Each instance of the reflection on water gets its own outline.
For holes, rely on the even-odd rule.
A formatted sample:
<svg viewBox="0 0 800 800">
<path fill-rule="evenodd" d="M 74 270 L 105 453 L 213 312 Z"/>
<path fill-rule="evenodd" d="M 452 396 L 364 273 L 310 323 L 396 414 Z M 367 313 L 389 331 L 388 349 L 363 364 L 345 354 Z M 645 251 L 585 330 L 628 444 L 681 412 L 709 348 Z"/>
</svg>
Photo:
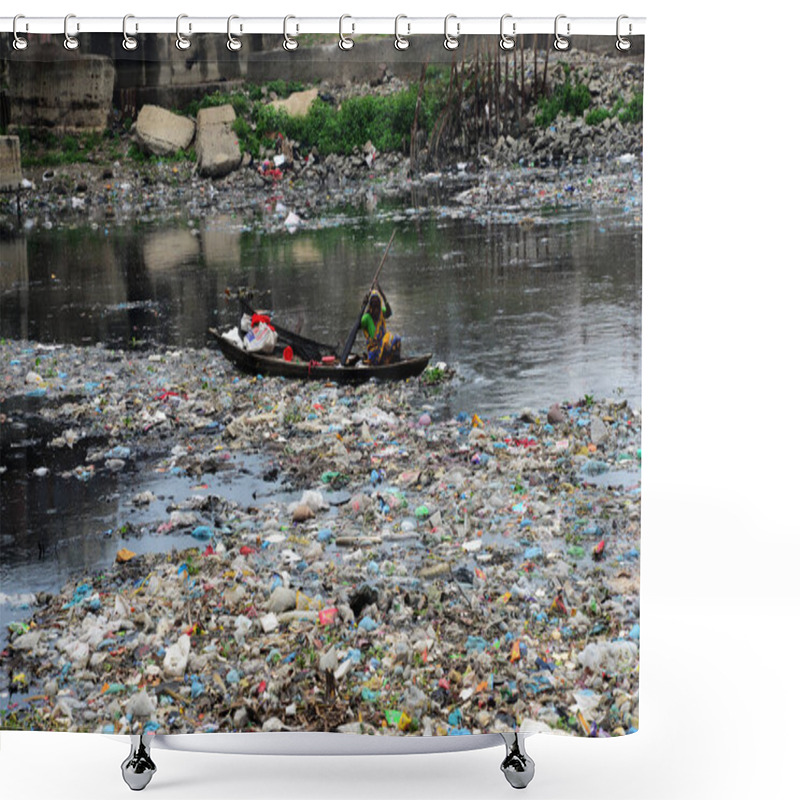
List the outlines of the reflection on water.
<svg viewBox="0 0 800 800">
<path fill-rule="evenodd" d="M 600 219 L 562 216 L 540 224 L 487 226 L 465 220 L 421 220 L 373 223 L 275 236 L 239 230 L 218 222 L 203 231 L 185 227 L 94 230 L 41 231 L 0 243 L 0 335 L 8 338 L 81 344 L 103 342 L 119 347 L 145 341 L 195 348 L 208 344 L 207 327 L 233 323 L 237 308 L 226 299 L 225 288 L 250 287 L 259 305 L 271 309 L 280 322 L 309 336 L 334 343 L 344 341 L 394 226 L 399 230 L 380 279 L 395 312 L 389 327 L 403 336 L 405 353 L 426 352 L 457 367 L 462 382 L 453 399 L 454 409 L 492 414 L 518 411 L 523 406 L 539 407 L 588 394 L 609 395 L 617 391 L 637 404 L 641 396 L 641 235 L 624 217 Z"/>
</svg>

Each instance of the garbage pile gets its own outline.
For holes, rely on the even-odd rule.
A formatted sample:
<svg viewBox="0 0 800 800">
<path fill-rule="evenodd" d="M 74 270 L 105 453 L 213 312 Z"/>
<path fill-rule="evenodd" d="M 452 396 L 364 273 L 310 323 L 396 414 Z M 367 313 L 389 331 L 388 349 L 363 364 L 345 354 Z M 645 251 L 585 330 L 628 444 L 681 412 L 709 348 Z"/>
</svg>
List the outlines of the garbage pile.
<svg viewBox="0 0 800 800">
<path fill-rule="evenodd" d="M 186 550 L 144 555 L 128 549 L 103 568 L 77 577 L 56 594 L 42 599 L 29 620 L 13 624 L 0 664 L 14 692 L 0 726 L 114 733 L 307 730 L 396 735 L 454 735 L 519 729 L 587 736 L 625 735 L 638 727 L 638 682 L 641 414 L 622 400 L 584 399 L 484 420 L 479 412 L 449 417 L 433 402 L 423 381 L 345 387 L 315 382 L 241 378 L 216 353 L 183 351 L 144 354 L 64 347 L 48 350 L 13 342 L 0 346 L 0 395 L 35 393 L 52 401 L 46 411 L 62 430 L 51 445 L 65 447 L 102 429 L 110 457 L 82 465 L 73 480 L 144 450 L 159 438 L 165 464 L 196 470 L 233 452 L 258 453 L 273 461 L 296 491 L 290 501 L 258 497 L 245 506 L 224 498 L 188 496 L 158 526 L 186 530 Z"/>
</svg>

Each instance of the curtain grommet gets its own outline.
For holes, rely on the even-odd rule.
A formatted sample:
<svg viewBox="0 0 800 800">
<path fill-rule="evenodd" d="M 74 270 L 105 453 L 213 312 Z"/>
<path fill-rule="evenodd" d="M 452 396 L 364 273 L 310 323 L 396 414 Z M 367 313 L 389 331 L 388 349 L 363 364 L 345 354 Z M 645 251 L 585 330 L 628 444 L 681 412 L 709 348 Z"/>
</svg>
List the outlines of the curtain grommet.
<svg viewBox="0 0 800 800">
<path fill-rule="evenodd" d="M 180 28 L 181 20 L 188 18 L 188 14 L 179 14 L 176 20 L 176 40 L 175 44 L 176 48 L 182 51 L 188 49 L 191 45 L 191 40 L 181 32 Z M 191 33 L 191 22 L 189 25 L 189 30 Z"/>
<path fill-rule="evenodd" d="M 449 14 L 445 17 L 444 24 L 444 37 L 443 47 L 449 51 L 453 51 L 458 48 L 459 44 L 458 37 L 460 33 L 460 24 L 455 14 Z M 456 33 L 454 35 L 449 32 L 449 21 L 452 19 L 456 19 Z"/>
<path fill-rule="evenodd" d="M 137 49 L 138 45 L 138 40 L 128 34 L 127 27 L 128 20 L 136 18 L 131 14 L 127 14 L 123 17 L 122 28 L 122 34 L 123 38 L 122 42 L 122 46 L 125 50 L 130 51 Z M 134 29 L 138 31 L 138 24 L 136 24 Z"/>
<path fill-rule="evenodd" d="M 14 16 L 13 21 L 13 46 L 15 50 L 20 51 L 27 49 L 29 42 L 26 38 L 19 35 L 18 30 L 18 20 L 25 19 L 24 15 L 19 14 Z M 28 27 L 28 26 L 26 22 L 25 26 L 26 32 Z"/>
<path fill-rule="evenodd" d="M 399 33 L 399 23 L 401 19 L 407 19 L 407 16 L 400 14 L 395 19 L 395 36 L 394 47 L 399 51 L 404 51 L 408 49 L 410 45 L 410 41 L 406 38 L 410 35 L 410 23 L 407 23 L 407 32 L 404 36 Z"/>
<path fill-rule="evenodd" d="M 238 52 L 242 47 L 242 40 L 232 34 L 231 25 L 233 20 L 239 19 L 238 15 L 232 15 L 228 17 L 227 26 L 227 40 L 226 45 L 228 50 L 232 52 Z M 241 25 L 240 27 L 240 33 L 241 31 Z"/>
<path fill-rule="evenodd" d="M 512 19 L 512 14 L 504 14 L 500 20 L 500 36 L 499 45 L 502 50 L 509 51 L 514 49 L 516 42 L 515 38 L 516 34 L 516 23 L 512 21 L 512 32 L 510 35 L 505 33 L 504 28 L 504 24 L 507 19 Z"/>
<path fill-rule="evenodd" d="M 284 50 L 291 52 L 295 50 L 299 47 L 298 41 L 288 33 L 288 26 L 289 20 L 294 20 L 297 18 L 292 15 L 288 15 L 284 17 L 283 32 L 284 40 L 282 44 Z M 296 32 L 298 32 L 298 26 L 296 26 Z"/>
<path fill-rule="evenodd" d="M 559 20 L 568 18 L 563 14 L 556 15 L 554 26 L 554 39 L 553 46 L 556 51 L 565 52 L 569 50 L 571 46 L 570 36 L 571 25 L 569 21 L 567 23 L 567 32 L 566 36 L 562 36 L 559 32 Z"/>
<path fill-rule="evenodd" d="M 351 15 L 345 14 L 340 17 L 339 24 L 339 39 L 338 46 L 343 51 L 350 51 L 354 46 L 354 40 L 349 36 L 345 36 L 343 32 L 343 24 L 346 19 L 352 19 Z M 355 27 L 353 23 L 351 33 L 351 35 L 354 31 Z"/>
<path fill-rule="evenodd" d="M 76 36 L 71 35 L 68 30 L 69 24 L 69 20 L 77 18 L 75 14 L 66 14 L 64 21 L 64 38 L 63 45 L 66 50 L 70 51 L 74 51 L 78 49 L 80 43 Z M 79 32 L 79 23 L 76 23 L 76 32 Z"/>
<path fill-rule="evenodd" d="M 621 52 L 625 52 L 631 48 L 631 44 L 630 40 L 621 34 L 621 24 L 622 20 L 628 19 L 627 15 L 621 15 L 617 18 L 616 27 L 616 32 L 617 40 L 615 44 L 616 49 Z M 628 36 L 630 36 L 633 27 L 628 22 Z"/>
</svg>

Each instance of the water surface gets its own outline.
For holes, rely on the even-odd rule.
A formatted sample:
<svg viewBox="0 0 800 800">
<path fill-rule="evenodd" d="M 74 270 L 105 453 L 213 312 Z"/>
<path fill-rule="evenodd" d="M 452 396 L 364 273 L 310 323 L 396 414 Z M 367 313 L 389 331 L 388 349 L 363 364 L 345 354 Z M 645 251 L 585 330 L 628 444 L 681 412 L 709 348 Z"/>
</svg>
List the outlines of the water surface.
<svg viewBox="0 0 800 800">
<path fill-rule="evenodd" d="M 258 306 L 270 309 L 281 324 L 331 344 L 344 343 L 394 227 L 398 232 L 380 279 L 394 312 L 389 328 L 402 335 L 404 353 L 427 352 L 457 368 L 461 381 L 452 400 L 453 409 L 499 415 L 590 394 L 609 396 L 616 392 L 638 406 L 641 395 L 641 231 L 624 212 L 611 211 L 601 220 L 582 212 L 566 213 L 525 225 L 491 225 L 445 218 L 358 220 L 346 227 L 272 235 L 240 229 L 222 219 L 200 231 L 191 227 L 49 230 L 0 243 L 0 336 L 44 342 L 101 343 L 122 347 L 149 342 L 184 347 L 210 345 L 207 327 L 233 324 L 238 304 L 227 300 L 226 289 L 250 288 Z"/>
</svg>

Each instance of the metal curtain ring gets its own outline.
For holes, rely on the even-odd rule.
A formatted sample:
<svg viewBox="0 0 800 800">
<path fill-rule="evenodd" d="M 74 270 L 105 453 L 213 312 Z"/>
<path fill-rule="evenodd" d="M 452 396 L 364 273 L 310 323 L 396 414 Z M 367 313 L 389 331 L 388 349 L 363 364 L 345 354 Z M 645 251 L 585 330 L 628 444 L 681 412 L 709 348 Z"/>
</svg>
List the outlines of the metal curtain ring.
<svg viewBox="0 0 800 800">
<path fill-rule="evenodd" d="M 407 28 L 408 30 L 406 36 L 402 36 L 399 32 L 399 21 L 402 19 L 407 19 L 407 15 L 398 15 L 395 19 L 395 39 L 394 46 L 399 51 L 405 51 L 410 45 L 410 41 L 405 37 L 410 35 L 410 23 L 407 23 Z"/>
<path fill-rule="evenodd" d="M 227 34 L 228 40 L 226 45 L 230 52 L 235 52 L 241 49 L 242 45 L 242 41 L 231 33 L 231 25 L 232 21 L 240 18 L 235 15 L 228 16 L 227 29 Z M 241 25 L 240 27 L 240 33 L 241 31 Z"/>
<path fill-rule="evenodd" d="M 448 28 L 448 24 L 451 19 L 456 19 L 456 14 L 449 14 L 445 17 L 444 26 L 444 34 L 445 36 L 443 45 L 446 49 L 451 51 L 457 49 L 459 45 L 458 36 L 460 33 L 460 22 L 456 21 L 456 31 L 455 36 L 449 33 Z"/>
<path fill-rule="evenodd" d="M 188 14 L 179 14 L 176 20 L 176 48 L 180 50 L 185 50 L 189 48 L 191 44 L 191 41 L 181 33 L 180 26 L 181 20 L 188 18 Z M 191 22 L 188 29 L 191 31 Z"/>
<path fill-rule="evenodd" d="M 15 50 L 20 51 L 24 50 L 28 47 L 29 41 L 25 38 L 18 35 L 17 28 L 18 19 L 26 19 L 24 15 L 19 14 L 13 17 L 13 46 Z M 28 25 L 26 22 L 25 27 L 26 32 L 28 29 Z"/>
<path fill-rule="evenodd" d="M 566 19 L 566 15 L 561 14 L 556 16 L 554 26 L 554 33 L 555 37 L 553 45 L 556 50 L 561 52 L 565 52 L 571 48 L 571 42 L 569 38 L 571 24 L 567 21 L 567 36 L 565 37 L 560 35 L 558 29 L 559 19 Z"/>
<path fill-rule="evenodd" d="M 617 40 L 615 45 L 619 52 L 623 52 L 629 50 L 631 46 L 630 40 L 622 36 L 620 32 L 621 26 L 621 21 L 629 18 L 625 15 L 621 15 L 617 18 L 616 29 Z M 632 31 L 632 27 L 630 23 L 628 25 L 628 35 L 630 35 Z"/>
<path fill-rule="evenodd" d="M 504 32 L 504 24 L 506 19 L 512 18 L 512 14 L 504 14 L 500 20 L 500 39 L 499 44 L 500 48 L 507 51 L 511 50 L 515 47 L 516 23 L 512 21 L 512 32 L 510 36 Z"/>
<path fill-rule="evenodd" d="M 286 51 L 293 51 L 297 49 L 299 45 L 296 39 L 289 35 L 288 30 L 288 21 L 296 19 L 293 15 L 288 15 L 284 18 L 283 33 L 284 36 L 283 47 Z"/>
<path fill-rule="evenodd" d="M 122 47 L 129 51 L 135 50 L 138 46 L 138 40 L 135 38 L 128 35 L 127 28 L 128 19 L 135 19 L 134 15 L 128 14 L 123 17 L 122 28 L 123 41 L 122 42 Z M 135 26 L 135 30 L 138 30 L 138 22 Z"/>
<path fill-rule="evenodd" d="M 79 46 L 79 42 L 77 38 L 69 34 L 68 28 L 69 20 L 75 18 L 76 14 L 66 14 L 64 22 L 64 40 L 63 44 L 64 48 L 70 51 L 76 50 Z M 79 29 L 79 24 L 76 24 L 76 33 Z"/>
<path fill-rule="evenodd" d="M 340 39 L 338 44 L 341 50 L 347 51 L 353 48 L 354 44 L 354 40 L 350 37 L 346 37 L 343 32 L 343 24 L 345 19 L 352 19 L 351 15 L 345 14 L 340 17 L 339 24 L 339 35 Z M 355 25 L 353 23 L 351 33 L 353 33 L 355 29 Z"/>
</svg>

